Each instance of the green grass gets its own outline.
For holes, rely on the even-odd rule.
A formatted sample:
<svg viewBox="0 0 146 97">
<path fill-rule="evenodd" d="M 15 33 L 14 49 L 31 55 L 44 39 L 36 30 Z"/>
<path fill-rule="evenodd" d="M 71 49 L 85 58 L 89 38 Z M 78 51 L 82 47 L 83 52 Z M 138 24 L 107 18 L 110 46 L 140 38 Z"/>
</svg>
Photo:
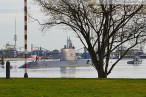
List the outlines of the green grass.
<svg viewBox="0 0 146 97">
<path fill-rule="evenodd" d="M 0 97 L 146 97 L 146 79 L 69 79 L 62 79 L 60 78 L 56 79 L 50 78 L 52 79 L 42 78 L 44 79 L 34 78 L 30 78 L 26 79 L 20 78 L 14 78 L 8 79 L 0 78 Z"/>
</svg>

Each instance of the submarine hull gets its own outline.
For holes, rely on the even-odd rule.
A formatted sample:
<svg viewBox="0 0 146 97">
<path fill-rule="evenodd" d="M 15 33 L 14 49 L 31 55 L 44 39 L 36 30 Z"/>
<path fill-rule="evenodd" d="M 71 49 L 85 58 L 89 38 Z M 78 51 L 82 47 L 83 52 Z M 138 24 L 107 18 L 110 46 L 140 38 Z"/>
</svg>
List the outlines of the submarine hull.
<svg viewBox="0 0 146 97">
<path fill-rule="evenodd" d="M 79 59 L 81 60 L 71 61 L 47 61 L 43 60 L 45 61 L 41 61 L 33 62 L 35 61 L 29 62 L 28 63 L 27 69 L 28 68 L 37 68 L 35 69 L 39 68 L 43 68 L 56 67 L 72 66 L 90 66 L 92 64 L 91 60 L 85 59 Z M 25 65 L 23 65 L 18 68 L 25 68 Z"/>
</svg>

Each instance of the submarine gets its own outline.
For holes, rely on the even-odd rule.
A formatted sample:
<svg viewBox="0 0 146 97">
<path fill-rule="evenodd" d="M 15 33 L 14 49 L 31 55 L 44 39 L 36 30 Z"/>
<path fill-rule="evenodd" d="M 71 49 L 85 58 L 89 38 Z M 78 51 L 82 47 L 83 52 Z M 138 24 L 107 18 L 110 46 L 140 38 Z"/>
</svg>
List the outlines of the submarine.
<svg viewBox="0 0 146 97">
<path fill-rule="evenodd" d="M 28 61 L 27 68 L 35 68 L 33 69 L 37 68 L 35 69 L 39 68 L 43 68 L 56 67 L 65 67 L 74 66 L 72 67 L 81 66 L 91 66 L 92 64 L 92 63 L 91 59 L 77 59 L 76 56 L 75 51 L 75 47 L 73 46 L 71 40 L 69 39 L 71 38 L 67 39 L 67 45 L 64 45 L 64 48 L 61 49 L 61 55 L 62 53 L 61 59 L 57 60 L 47 60 L 33 61 L 29 62 Z M 25 68 L 25 67 L 24 63 L 23 65 L 18 68 Z"/>
</svg>

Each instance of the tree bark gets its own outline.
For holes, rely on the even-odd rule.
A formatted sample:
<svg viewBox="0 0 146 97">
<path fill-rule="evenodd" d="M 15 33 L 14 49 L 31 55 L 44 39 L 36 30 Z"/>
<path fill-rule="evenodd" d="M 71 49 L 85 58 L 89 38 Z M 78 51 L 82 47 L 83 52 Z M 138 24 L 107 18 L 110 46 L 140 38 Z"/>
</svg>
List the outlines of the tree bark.
<svg viewBox="0 0 146 97">
<path fill-rule="evenodd" d="M 99 70 L 97 71 L 98 73 L 98 78 L 107 78 L 107 74 L 105 72 L 104 68 L 104 64 L 102 60 L 99 60 Z"/>
<path fill-rule="evenodd" d="M 97 60 L 92 59 L 93 64 L 95 68 L 96 69 L 98 74 L 98 78 L 107 78 L 107 75 L 104 70 L 104 65 L 102 61 L 103 60 L 99 60 L 95 59 Z"/>
<path fill-rule="evenodd" d="M 104 74 L 106 73 L 102 70 L 97 71 L 98 73 L 98 78 L 107 78 L 107 74 Z"/>
</svg>

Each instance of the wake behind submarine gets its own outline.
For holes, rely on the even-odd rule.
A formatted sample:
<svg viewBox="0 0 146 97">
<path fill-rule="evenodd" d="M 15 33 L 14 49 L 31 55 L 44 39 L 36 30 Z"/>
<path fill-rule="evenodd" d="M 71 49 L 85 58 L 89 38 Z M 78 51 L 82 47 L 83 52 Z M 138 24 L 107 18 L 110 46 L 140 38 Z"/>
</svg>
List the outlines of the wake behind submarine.
<svg viewBox="0 0 146 97">
<path fill-rule="evenodd" d="M 67 46 L 66 44 L 62 50 L 61 48 L 61 51 L 62 55 L 60 60 L 51 60 L 53 61 L 49 60 L 45 60 L 37 61 L 28 62 L 27 68 L 45 68 L 54 67 L 58 67 L 73 66 L 90 66 L 92 64 L 91 59 L 76 59 L 75 49 L 74 46 L 73 47 L 70 39 L 67 39 Z M 25 68 L 25 65 L 23 65 L 18 68 Z"/>
</svg>

